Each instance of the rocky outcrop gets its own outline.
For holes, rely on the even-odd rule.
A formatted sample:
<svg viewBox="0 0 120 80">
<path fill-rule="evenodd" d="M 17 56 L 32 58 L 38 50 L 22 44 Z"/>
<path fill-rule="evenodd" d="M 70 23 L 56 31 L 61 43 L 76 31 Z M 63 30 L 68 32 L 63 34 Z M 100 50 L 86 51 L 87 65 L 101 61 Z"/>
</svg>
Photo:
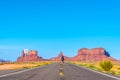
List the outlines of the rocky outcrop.
<svg viewBox="0 0 120 80">
<path fill-rule="evenodd" d="M 57 57 L 54 57 L 50 59 L 42 59 L 42 58 L 38 56 L 37 51 L 33 50 L 30 50 L 26 56 L 25 58 L 25 54 L 22 50 L 21 56 L 17 58 L 17 62 L 30 61 L 61 61 L 61 57 L 64 56 L 65 61 L 74 61 L 89 62 L 96 62 L 104 60 L 108 59 L 106 60 L 117 61 L 116 59 L 112 58 L 108 52 L 103 48 L 95 48 L 91 49 L 84 48 L 80 49 L 79 48 L 77 55 L 73 57 L 70 58 L 66 56 L 65 57 L 61 51 Z"/>
<path fill-rule="evenodd" d="M 32 61 L 41 61 L 42 59 L 43 58 L 38 56 L 38 52 L 34 50 L 29 50 L 31 51 L 27 51 L 29 52 L 25 55 L 24 51 L 22 51 L 21 56 L 17 58 L 17 62 Z"/>
<path fill-rule="evenodd" d="M 61 57 L 64 56 L 64 60 L 67 61 L 69 60 L 69 57 L 66 56 L 65 57 L 61 51 L 57 57 L 54 57 L 50 59 L 53 61 L 61 61 Z"/>
<path fill-rule="evenodd" d="M 91 49 L 83 48 L 81 49 L 79 49 L 77 55 L 71 58 L 70 61 L 77 61 L 88 62 L 92 62 L 101 61 L 106 59 L 114 61 L 115 59 L 109 56 L 111 55 L 103 48 L 95 48 Z"/>
</svg>

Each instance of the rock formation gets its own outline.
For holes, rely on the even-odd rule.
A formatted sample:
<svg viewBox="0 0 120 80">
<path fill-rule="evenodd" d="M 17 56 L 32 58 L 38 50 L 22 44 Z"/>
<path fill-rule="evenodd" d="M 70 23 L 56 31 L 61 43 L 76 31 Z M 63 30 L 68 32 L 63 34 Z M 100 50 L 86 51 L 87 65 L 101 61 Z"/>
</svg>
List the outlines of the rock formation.
<svg viewBox="0 0 120 80">
<path fill-rule="evenodd" d="M 109 56 L 111 55 L 103 48 L 95 48 L 91 49 L 83 48 L 81 49 L 79 49 L 77 55 L 71 58 L 70 61 L 77 61 L 88 62 L 92 62 L 101 61 L 105 59 L 111 60 L 114 61 L 115 59 Z"/>
<path fill-rule="evenodd" d="M 42 58 L 38 56 L 37 51 L 33 50 L 32 50 L 28 51 L 29 52 L 25 55 L 24 51 L 23 50 L 20 57 L 18 57 L 17 62 L 20 62 L 29 61 L 27 62 L 32 61 L 41 61 L 42 59 Z"/>
<path fill-rule="evenodd" d="M 61 61 L 61 57 L 64 56 L 65 61 L 68 61 L 69 59 L 66 55 L 65 57 L 61 51 L 57 57 L 54 57 L 50 60 L 55 61 Z"/>
<path fill-rule="evenodd" d="M 26 60 L 27 61 L 42 61 L 40 60 L 45 61 L 61 61 L 62 54 L 64 57 L 65 61 L 74 61 L 89 62 L 96 62 L 104 60 L 108 59 L 106 60 L 116 61 L 117 61 L 117 60 L 109 56 L 111 55 L 103 48 L 95 48 L 91 49 L 83 48 L 81 49 L 79 49 L 77 55 L 75 56 L 70 58 L 66 56 L 65 57 L 61 51 L 57 57 L 54 57 L 50 59 L 42 59 L 42 58 L 38 56 L 37 51 L 33 50 L 30 50 L 26 56 L 25 58 L 25 54 L 22 50 L 21 56 L 19 58 L 18 56 L 17 62 L 22 62 Z"/>
</svg>

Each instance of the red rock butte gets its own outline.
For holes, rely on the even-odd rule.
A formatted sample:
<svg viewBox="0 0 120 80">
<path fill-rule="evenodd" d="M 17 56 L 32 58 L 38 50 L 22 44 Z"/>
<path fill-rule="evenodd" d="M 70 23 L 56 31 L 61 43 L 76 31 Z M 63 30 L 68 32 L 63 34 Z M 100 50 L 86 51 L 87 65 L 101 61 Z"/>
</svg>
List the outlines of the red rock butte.
<svg viewBox="0 0 120 80">
<path fill-rule="evenodd" d="M 105 59 L 115 61 L 117 60 L 109 56 L 111 55 L 103 48 L 92 48 L 94 49 L 81 48 L 83 49 L 79 49 L 77 55 L 71 58 L 70 61 L 76 61 L 89 62 L 95 62 L 105 60 L 107 60 Z"/>
<path fill-rule="evenodd" d="M 32 61 L 41 61 L 42 59 L 42 58 L 38 56 L 38 52 L 34 50 L 30 50 L 29 52 L 28 50 L 28 55 L 27 53 L 25 58 L 25 54 L 24 51 L 22 51 L 21 56 L 17 58 L 17 62 Z"/>
<path fill-rule="evenodd" d="M 17 62 L 22 62 L 26 60 L 27 61 L 44 61 L 42 60 L 46 61 L 44 60 L 53 61 L 61 61 L 61 57 L 64 56 L 65 62 L 66 61 L 74 61 L 89 62 L 96 62 L 104 60 L 108 59 L 106 60 L 117 61 L 116 59 L 112 58 L 108 52 L 103 48 L 95 48 L 91 49 L 84 48 L 80 49 L 79 49 L 77 53 L 78 54 L 72 57 L 71 58 L 63 55 L 63 54 L 61 51 L 57 57 L 54 57 L 50 59 L 43 59 L 40 57 L 39 57 L 37 53 L 38 53 L 38 52 L 34 50 L 30 50 L 26 56 L 26 57 L 25 59 L 25 55 L 23 50 L 20 57 L 18 57 Z"/>
<path fill-rule="evenodd" d="M 61 61 L 61 57 L 64 56 L 65 61 L 68 61 L 69 59 L 70 58 L 66 56 L 65 57 L 61 51 L 57 57 L 54 57 L 50 59 L 53 61 Z"/>
</svg>

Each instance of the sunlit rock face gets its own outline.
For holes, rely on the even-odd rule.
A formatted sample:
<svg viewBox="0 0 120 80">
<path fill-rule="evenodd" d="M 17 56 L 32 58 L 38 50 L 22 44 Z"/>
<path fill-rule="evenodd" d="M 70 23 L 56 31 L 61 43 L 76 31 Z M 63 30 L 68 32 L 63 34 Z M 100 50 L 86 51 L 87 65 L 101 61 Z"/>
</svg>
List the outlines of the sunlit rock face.
<svg viewBox="0 0 120 80">
<path fill-rule="evenodd" d="M 42 59 L 42 58 L 38 56 L 38 52 L 34 50 L 30 50 L 26 55 L 26 57 L 24 51 L 22 51 L 21 56 L 17 58 L 17 62 L 32 61 L 41 61 Z"/>
<path fill-rule="evenodd" d="M 27 53 L 29 54 L 26 54 L 26 58 L 25 55 L 24 51 L 21 52 L 21 56 L 17 58 L 17 62 L 32 61 L 61 61 L 61 57 L 64 56 L 65 61 L 74 61 L 89 62 L 96 62 L 100 61 L 105 60 L 118 61 L 116 59 L 112 58 L 108 52 L 103 48 L 95 48 L 91 49 L 84 48 L 80 49 L 79 49 L 77 53 L 78 54 L 72 57 L 71 58 L 64 55 L 63 54 L 62 52 L 59 53 L 57 57 L 55 57 L 48 59 L 41 59 L 43 58 L 38 56 L 38 52 L 35 50 L 31 50 Z"/>
<path fill-rule="evenodd" d="M 95 48 L 91 49 L 83 48 L 81 49 L 79 49 L 77 55 L 71 58 L 70 60 L 72 61 L 76 61 L 89 62 L 95 62 L 105 60 L 105 59 L 114 61 L 115 59 L 109 56 L 111 55 L 103 48 Z"/>
</svg>

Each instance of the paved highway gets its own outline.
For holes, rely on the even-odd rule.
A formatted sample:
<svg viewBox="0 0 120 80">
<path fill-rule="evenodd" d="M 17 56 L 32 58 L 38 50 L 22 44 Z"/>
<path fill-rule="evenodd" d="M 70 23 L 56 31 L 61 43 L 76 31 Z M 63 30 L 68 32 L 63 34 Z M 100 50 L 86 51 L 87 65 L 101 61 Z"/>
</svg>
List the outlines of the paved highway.
<svg viewBox="0 0 120 80">
<path fill-rule="evenodd" d="M 13 71 L 0 71 L 0 80 L 120 80 L 120 78 L 109 75 L 104 74 L 90 70 L 86 68 L 76 66 L 71 64 L 65 63 L 63 65 L 62 74 L 60 74 L 60 68 L 61 70 L 59 63 L 55 63 L 50 65 L 49 65 L 41 67 L 40 67 L 33 69 L 29 69 L 15 72 Z"/>
</svg>

